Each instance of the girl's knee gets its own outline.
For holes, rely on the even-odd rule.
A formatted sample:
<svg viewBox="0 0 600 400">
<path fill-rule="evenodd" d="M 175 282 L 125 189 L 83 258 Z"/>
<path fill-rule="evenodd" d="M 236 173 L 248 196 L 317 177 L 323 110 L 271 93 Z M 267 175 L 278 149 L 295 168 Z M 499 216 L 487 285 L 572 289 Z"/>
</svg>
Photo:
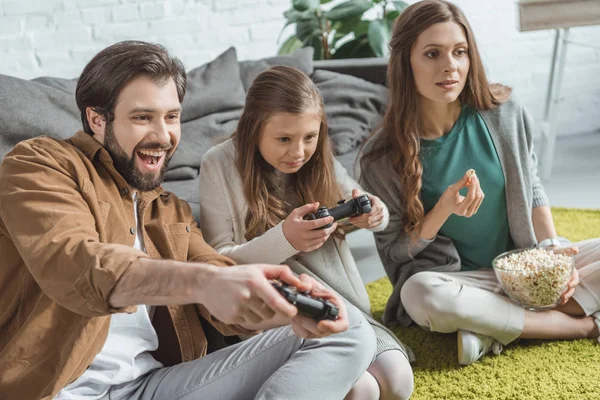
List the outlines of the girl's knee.
<svg viewBox="0 0 600 400">
<path fill-rule="evenodd" d="M 365 371 L 355 384 L 351 390 L 343 400 L 376 400 L 380 399 L 380 391 L 378 383 L 376 379 L 369 372 Z"/>
<path fill-rule="evenodd" d="M 414 388 L 414 378 L 412 368 L 406 356 L 401 351 L 391 350 L 379 355 L 368 371 L 374 376 L 378 383 L 381 393 L 380 399 L 385 400 L 404 400 L 410 397 Z"/>
<path fill-rule="evenodd" d="M 360 310 L 354 306 L 350 305 L 346 302 L 346 306 L 348 315 L 349 329 L 345 332 L 337 335 L 344 335 L 346 340 L 354 350 L 354 364 L 359 367 L 364 367 L 365 370 L 372 361 L 376 351 L 376 337 L 373 329 Z"/>
</svg>

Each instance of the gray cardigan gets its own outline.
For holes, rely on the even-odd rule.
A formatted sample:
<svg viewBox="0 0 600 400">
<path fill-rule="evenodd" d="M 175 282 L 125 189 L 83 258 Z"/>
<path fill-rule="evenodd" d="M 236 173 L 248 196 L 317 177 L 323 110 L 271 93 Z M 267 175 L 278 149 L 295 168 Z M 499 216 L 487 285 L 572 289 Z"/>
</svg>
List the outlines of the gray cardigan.
<svg viewBox="0 0 600 400">
<path fill-rule="evenodd" d="M 408 326 L 412 321 L 400 301 L 400 291 L 405 281 L 412 275 L 421 271 L 459 271 L 461 264 L 459 255 L 451 239 L 439 234 L 432 240 L 419 239 L 414 245 L 403 229 L 402 221 L 403 211 L 399 201 L 399 194 L 402 190 L 401 186 L 391 162 L 391 152 L 387 152 L 384 156 L 372 161 L 360 160 L 360 182 L 365 189 L 381 198 L 389 208 L 390 220 L 388 227 L 383 231 L 374 234 L 379 254 L 387 274 L 393 285 L 393 292 L 388 302 L 382 319 L 386 325 L 401 325 Z M 531 117 L 521 104 L 512 99 L 490 111 L 479 111 L 489 130 L 499 157 L 505 179 L 506 196 L 510 234 L 517 248 L 531 247 L 537 244 L 532 221 L 532 208 L 550 204 L 537 174 L 537 160 L 533 148 L 533 122 Z M 381 132 L 377 132 L 364 146 L 362 154 L 369 152 L 378 145 L 377 140 Z"/>
</svg>

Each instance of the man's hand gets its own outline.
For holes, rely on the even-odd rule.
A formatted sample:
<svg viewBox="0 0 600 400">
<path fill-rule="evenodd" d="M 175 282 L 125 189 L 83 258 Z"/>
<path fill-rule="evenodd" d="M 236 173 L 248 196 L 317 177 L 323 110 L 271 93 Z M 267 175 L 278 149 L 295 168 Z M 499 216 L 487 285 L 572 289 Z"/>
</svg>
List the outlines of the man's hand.
<svg viewBox="0 0 600 400">
<path fill-rule="evenodd" d="M 372 209 L 371 213 L 366 213 L 359 216 L 353 217 L 348 220 L 351 223 L 359 228 L 370 229 L 376 228 L 378 226 L 383 222 L 384 215 L 383 210 L 383 206 L 381 200 L 376 196 L 368 194 Z M 357 198 L 363 194 L 357 189 L 353 189 L 352 194 L 352 198 Z"/>
<path fill-rule="evenodd" d="M 318 208 L 319 202 L 305 205 L 295 209 L 291 212 L 284 222 L 282 227 L 284 235 L 288 241 L 297 251 L 304 252 L 309 252 L 320 248 L 333 232 L 334 232 L 338 225 L 335 222 L 330 228 L 324 229 L 316 229 L 333 222 L 333 217 L 329 217 L 312 220 L 304 220 L 303 218 L 307 213 L 315 212 Z"/>
<path fill-rule="evenodd" d="M 296 335 L 306 339 L 323 337 L 348 330 L 349 325 L 347 313 L 343 301 L 332 292 L 324 287 L 312 277 L 302 274 L 300 278 L 302 282 L 302 286 L 297 287 L 302 291 L 308 291 L 312 297 L 318 297 L 331 302 L 339 309 L 338 319 L 334 320 L 328 320 L 316 321 L 310 318 L 300 315 L 293 317 L 291 325 Z"/>
<path fill-rule="evenodd" d="M 303 282 L 285 265 L 274 265 L 252 264 L 223 268 L 216 267 L 199 292 L 200 299 L 198 303 L 203 304 L 214 317 L 227 324 L 254 325 L 259 325 L 274 318 L 283 319 L 289 319 L 295 317 L 297 313 L 297 308 L 288 303 L 272 285 L 270 280 L 275 279 L 300 288 L 304 288 Z"/>
</svg>

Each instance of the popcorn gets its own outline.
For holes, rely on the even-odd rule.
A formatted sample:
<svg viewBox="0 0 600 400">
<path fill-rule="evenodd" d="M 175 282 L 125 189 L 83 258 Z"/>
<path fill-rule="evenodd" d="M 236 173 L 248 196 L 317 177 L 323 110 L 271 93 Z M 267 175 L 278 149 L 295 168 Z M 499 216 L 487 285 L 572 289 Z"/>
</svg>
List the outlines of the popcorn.
<svg viewBox="0 0 600 400">
<path fill-rule="evenodd" d="M 572 270 L 574 266 L 574 257 L 537 248 L 510 252 L 506 255 L 502 255 L 494 260 L 494 268 L 498 279 L 507 295 L 513 300 L 527 308 L 536 309 L 544 309 L 551 308 L 557 305 L 571 278 Z"/>
</svg>

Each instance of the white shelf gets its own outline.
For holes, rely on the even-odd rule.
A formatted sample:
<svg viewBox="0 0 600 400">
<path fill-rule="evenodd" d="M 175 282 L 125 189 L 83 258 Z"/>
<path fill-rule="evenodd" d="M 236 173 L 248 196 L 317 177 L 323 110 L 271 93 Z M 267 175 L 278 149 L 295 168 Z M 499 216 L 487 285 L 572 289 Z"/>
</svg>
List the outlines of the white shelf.
<svg viewBox="0 0 600 400">
<path fill-rule="evenodd" d="M 600 0 L 517 0 L 518 24 L 519 31 L 526 31 L 592 25 L 600 24 Z"/>
</svg>

